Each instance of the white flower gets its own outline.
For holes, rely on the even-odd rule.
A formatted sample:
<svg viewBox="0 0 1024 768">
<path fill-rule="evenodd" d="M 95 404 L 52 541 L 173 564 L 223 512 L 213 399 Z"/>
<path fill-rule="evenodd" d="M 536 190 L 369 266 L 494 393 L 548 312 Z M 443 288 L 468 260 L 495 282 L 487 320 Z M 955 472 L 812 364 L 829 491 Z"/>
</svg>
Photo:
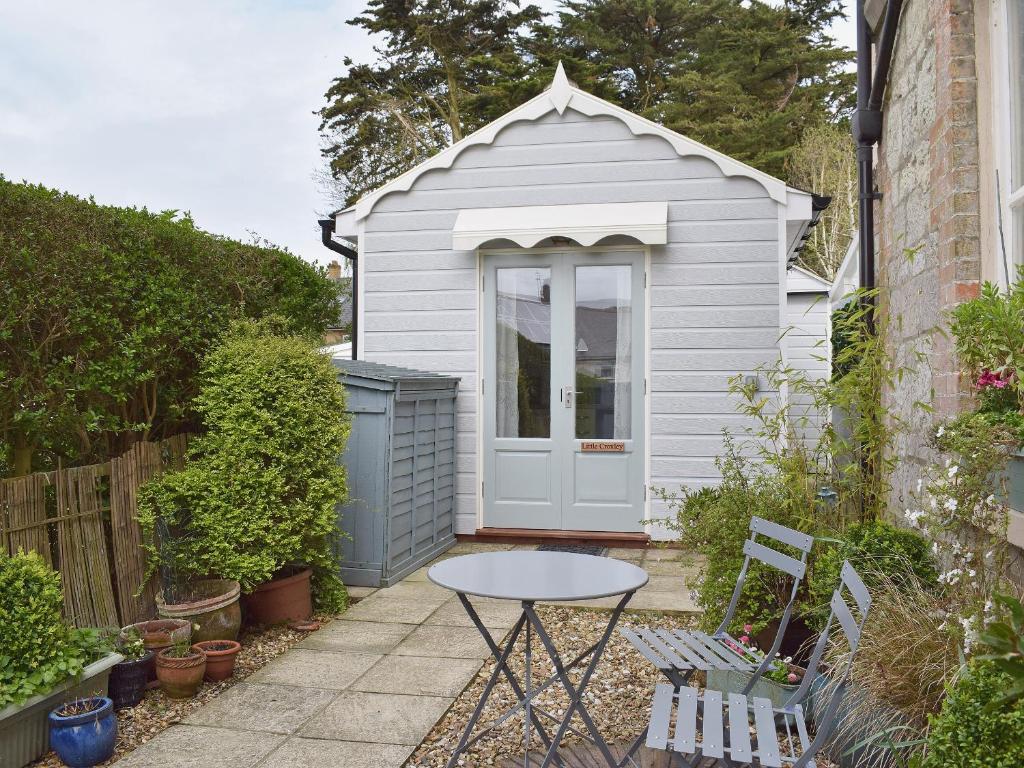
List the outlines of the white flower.
<svg viewBox="0 0 1024 768">
<path fill-rule="evenodd" d="M 940 438 L 944 435 L 945 431 L 944 425 L 940 425 L 937 430 L 936 433 L 936 438 Z"/>
<path fill-rule="evenodd" d="M 919 525 L 919 521 L 925 514 L 923 510 L 915 510 L 907 509 L 905 512 L 905 516 L 911 526 L 918 527 Z"/>
<path fill-rule="evenodd" d="M 951 465 L 948 470 L 947 474 L 948 478 L 952 479 L 956 477 L 959 469 L 957 465 Z"/>
<path fill-rule="evenodd" d="M 922 478 L 918 478 L 916 485 L 916 491 L 919 495 L 921 493 L 923 486 L 923 480 Z"/>
<path fill-rule="evenodd" d="M 993 505 L 997 503 L 996 497 L 992 494 L 990 494 L 985 500 L 985 504 Z"/>
<path fill-rule="evenodd" d="M 964 653 L 967 654 L 970 650 L 977 638 L 977 631 L 975 627 L 975 617 L 962 617 L 960 623 L 964 632 Z"/>
<path fill-rule="evenodd" d="M 957 509 L 958 503 L 955 498 L 949 498 L 945 501 L 944 506 L 948 511 L 955 512 Z"/>
</svg>

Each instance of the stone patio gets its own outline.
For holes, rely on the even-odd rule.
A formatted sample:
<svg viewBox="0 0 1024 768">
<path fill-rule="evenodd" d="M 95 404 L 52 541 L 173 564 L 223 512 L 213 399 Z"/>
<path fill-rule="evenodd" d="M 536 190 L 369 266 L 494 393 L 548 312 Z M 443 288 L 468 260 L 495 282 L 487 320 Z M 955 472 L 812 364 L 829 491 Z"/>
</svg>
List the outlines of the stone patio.
<svg viewBox="0 0 1024 768">
<path fill-rule="evenodd" d="M 348 612 L 186 718 L 118 762 L 125 768 L 287 768 L 322 765 L 337 768 L 400 768 L 482 666 L 490 652 L 453 594 L 428 582 L 424 567 L 395 586 L 378 590 L 352 589 L 352 595 L 360 600 Z M 630 601 L 632 611 L 695 612 L 685 581 L 698 567 L 692 556 L 674 549 L 612 549 L 609 556 L 637 563 L 651 574 L 651 582 Z M 501 601 L 473 599 L 481 619 L 496 640 L 503 638 L 519 615 L 519 605 Z M 512 545 L 460 543 L 440 559 L 473 552 L 513 549 Z M 609 608 L 614 601 L 600 600 L 577 604 L 582 607 Z"/>
</svg>

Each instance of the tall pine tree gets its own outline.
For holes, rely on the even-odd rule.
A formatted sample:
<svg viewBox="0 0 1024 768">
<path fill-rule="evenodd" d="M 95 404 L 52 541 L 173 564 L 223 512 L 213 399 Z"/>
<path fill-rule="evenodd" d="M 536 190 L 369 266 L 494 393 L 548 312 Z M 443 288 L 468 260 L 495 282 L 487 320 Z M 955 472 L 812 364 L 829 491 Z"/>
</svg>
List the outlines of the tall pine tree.
<svg viewBox="0 0 1024 768">
<path fill-rule="evenodd" d="M 843 70 L 853 54 L 835 46 L 824 30 L 841 12 L 841 0 L 791 0 L 778 7 L 756 0 L 564 0 L 553 24 L 534 5 L 519 6 L 515 0 L 372 0 L 364 14 L 348 22 L 384 38 L 373 64 L 356 64 L 346 59 L 347 73 L 332 83 L 321 117 L 331 171 L 349 203 L 538 93 L 548 82 L 558 60 L 581 87 L 779 177 L 806 129 L 844 117 L 852 102 L 853 76 Z"/>
<path fill-rule="evenodd" d="M 377 62 L 358 64 L 345 57 L 346 74 L 336 79 L 326 94 L 328 104 L 320 113 L 331 174 L 340 184 L 349 203 L 538 93 L 541 83 L 527 53 L 531 30 L 542 22 L 543 14 L 535 5 L 520 6 L 518 0 L 370 0 L 365 12 L 347 23 L 382 37 L 384 43 L 375 49 Z"/>
</svg>

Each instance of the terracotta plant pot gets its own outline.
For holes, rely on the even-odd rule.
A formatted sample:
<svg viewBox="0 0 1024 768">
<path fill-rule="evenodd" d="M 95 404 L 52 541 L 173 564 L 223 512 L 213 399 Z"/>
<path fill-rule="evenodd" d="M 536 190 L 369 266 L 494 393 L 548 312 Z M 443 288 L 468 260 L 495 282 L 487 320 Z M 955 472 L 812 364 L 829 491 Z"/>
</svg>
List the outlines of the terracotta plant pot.
<svg viewBox="0 0 1024 768">
<path fill-rule="evenodd" d="M 155 597 L 159 616 L 168 619 L 178 619 L 190 622 L 193 626 L 192 642 L 200 642 L 210 640 L 233 640 L 237 638 L 241 623 L 241 608 L 239 603 L 240 589 L 238 581 L 219 579 L 198 580 L 189 585 L 190 598 L 174 603 L 166 603 L 162 592 Z"/>
<path fill-rule="evenodd" d="M 145 691 L 149 672 L 152 667 L 155 676 L 154 661 L 155 653 L 149 649 L 141 659 L 122 661 L 111 668 L 109 683 L 109 696 L 113 703 L 114 708 L 118 710 L 135 706 L 141 702 Z"/>
<path fill-rule="evenodd" d="M 156 657 L 162 650 L 180 642 L 187 642 L 191 639 L 192 627 L 190 622 L 178 619 L 162 619 L 141 622 L 126 626 L 121 630 L 124 637 L 129 629 L 135 629 L 142 638 L 145 648 L 154 652 L 146 664 L 148 688 L 156 687 Z"/>
<path fill-rule="evenodd" d="M 195 644 L 206 653 L 206 668 L 204 679 L 211 682 L 217 682 L 225 680 L 232 676 L 237 656 L 242 646 L 237 642 L 232 640 L 208 640 Z"/>
<path fill-rule="evenodd" d="M 170 698 L 185 699 L 193 697 L 202 683 L 206 666 L 206 654 L 199 646 L 192 645 L 190 654 L 184 657 L 169 656 L 171 649 L 164 649 L 156 656 L 156 668 L 161 690 Z"/>
<path fill-rule="evenodd" d="M 307 568 L 293 575 L 273 580 L 260 585 L 246 598 L 246 608 L 249 621 L 253 623 L 270 625 L 293 621 L 308 620 L 312 614 L 312 605 L 310 581 L 312 572 Z"/>
</svg>

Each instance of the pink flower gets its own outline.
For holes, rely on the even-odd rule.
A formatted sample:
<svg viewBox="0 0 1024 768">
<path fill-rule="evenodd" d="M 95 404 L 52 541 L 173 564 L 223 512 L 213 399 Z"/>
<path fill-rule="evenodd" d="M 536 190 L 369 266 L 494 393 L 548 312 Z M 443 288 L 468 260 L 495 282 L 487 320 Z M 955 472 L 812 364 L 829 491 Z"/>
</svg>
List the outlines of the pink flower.
<svg viewBox="0 0 1024 768">
<path fill-rule="evenodd" d="M 998 389 L 1002 389 L 1006 387 L 1007 382 L 1002 380 L 997 380 L 993 382 L 993 386 Z"/>
<path fill-rule="evenodd" d="M 747 635 L 742 635 L 739 639 L 739 640 L 742 644 L 746 645 L 749 643 L 750 639 Z"/>
<path fill-rule="evenodd" d="M 751 633 L 752 631 L 752 625 L 748 623 L 743 626 L 743 629 L 745 633 Z"/>
<path fill-rule="evenodd" d="M 797 674 L 793 672 L 790 672 L 787 677 L 787 679 L 791 684 L 797 682 L 799 678 Z"/>
<path fill-rule="evenodd" d="M 1003 389 L 1008 385 L 1008 379 L 1013 375 L 1004 378 L 1002 373 L 996 372 L 989 370 L 985 370 L 980 375 L 976 383 L 977 389 L 984 389 L 988 387 L 992 387 L 998 389 Z"/>
</svg>

